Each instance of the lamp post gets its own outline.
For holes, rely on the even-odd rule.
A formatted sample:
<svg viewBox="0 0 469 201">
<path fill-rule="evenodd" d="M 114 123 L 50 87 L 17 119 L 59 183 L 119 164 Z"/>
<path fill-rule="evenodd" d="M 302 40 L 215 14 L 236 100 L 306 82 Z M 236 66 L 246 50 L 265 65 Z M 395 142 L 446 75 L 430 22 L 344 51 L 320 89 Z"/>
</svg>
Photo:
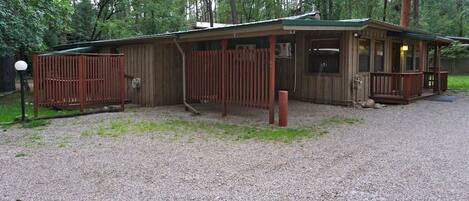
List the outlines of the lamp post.
<svg viewBox="0 0 469 201">
<path fill-rule="evenodd" d="M 28 65 L 27 64 L 25 61 L 20 60 L 15 63 L 15 68 L 18 72 L 20 76 L 20 80 L 21 98 L 21 110 L 22 112 L 21 121 L 25 121 L 25 109 L 24 92 L 24 81 L 23 76 L 24 72 L 27 68 Z"/>
</svg>

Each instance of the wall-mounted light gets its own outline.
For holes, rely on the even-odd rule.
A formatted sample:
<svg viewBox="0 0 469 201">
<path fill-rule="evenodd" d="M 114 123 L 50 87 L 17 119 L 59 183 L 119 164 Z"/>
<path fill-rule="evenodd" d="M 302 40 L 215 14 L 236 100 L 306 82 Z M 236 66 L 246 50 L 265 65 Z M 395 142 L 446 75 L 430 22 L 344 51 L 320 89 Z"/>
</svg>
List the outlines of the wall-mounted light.
<svg viewBox="0 0 469 201">
<path fill-rule="evenodd" d="M 409 47 L 407 44 L 403 44 L 401 48 L 402 51 L 408 51 Z"/>
<path fill-rule="evenodd" d="M 362 34 L 361 34 L 357 32 L 353 33 L 353 36 L 356 38 L 360 38 Z"/>
</svg>

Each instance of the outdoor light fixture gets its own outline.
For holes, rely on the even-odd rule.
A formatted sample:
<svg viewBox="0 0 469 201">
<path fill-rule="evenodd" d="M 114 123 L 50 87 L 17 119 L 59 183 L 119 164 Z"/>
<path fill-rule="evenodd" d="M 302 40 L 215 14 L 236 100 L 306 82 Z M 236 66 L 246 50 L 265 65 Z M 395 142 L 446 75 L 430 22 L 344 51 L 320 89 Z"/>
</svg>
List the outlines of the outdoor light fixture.
<svg viewBox="0 0 469 201">
<path fill-rule="evenodd" d="M 21 60 L 15 63 L 15 68 L 18 72 L 20 76 L 20 80 L 21 96 L 21 110 L 22 112 L 21 121 L 25 121 L 25 109 L 24 92 L 24 82 L 23 75 L 26 70 L 28 66 L 26 62 Z"/>
<path fill-rule="evenodd" d="M 353 36 L 356 38 L 360 38 L 361 36 L 361 34 L 357 32 L 353 33 Z"/>
<path fill-rule="evenodd" d="M 407 44 L 404 44 L 401 49 L 403 50 L 401 51 L 408 51 L 409 47 Z"/>
</svg>

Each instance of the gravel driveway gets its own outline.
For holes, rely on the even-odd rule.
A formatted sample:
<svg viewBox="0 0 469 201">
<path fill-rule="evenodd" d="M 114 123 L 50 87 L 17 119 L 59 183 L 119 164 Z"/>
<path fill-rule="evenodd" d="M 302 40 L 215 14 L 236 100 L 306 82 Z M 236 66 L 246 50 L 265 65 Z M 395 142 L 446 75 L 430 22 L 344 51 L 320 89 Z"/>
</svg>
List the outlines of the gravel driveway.
<svg viewBox="0 0 469 201">
<path fill-rule="evenodd" d="M 184 137 L 177 138 L 157 137 L 151 134 L 135 135 L 130 134 L 118 137 L 82 137 L 80 133 L 107 119 L 120 118 L 144 119 L 154 121 L 169 117 L 200 120 L 242 122 L 266 122 L 267 113 L 250 110 L 234 113 L 225 119 L 220 119 L 220 113 L 205 106 L 199 106 L 205 115 L 195 117 L 190 115 L 180 106 L 132 109 L 122 113 L 102 114 L 55 120 L 42 129 L 11 128 L 0 133 L 0 200 L 248 200 L 469 200 L 469 97 L 462 96 L 452 103 L 433 102 L 424 100 L 405 106 L 390 106 L 383 109 L 360 109 L 296 102 L 290 103 L 290 125 L 295 126 L 315 124 L 325 118 L 337 115 L 363 119 L 363 123 L 351 125 L 335 125 L 327 128 L 329 132 L 326 136 L 289 143 L 250 140 L 244 141 L 234 141 L 200 137 L 188 140 Z M 25 142 L 17 143 L 18 136 L 29 136 Z"/>
</svg>

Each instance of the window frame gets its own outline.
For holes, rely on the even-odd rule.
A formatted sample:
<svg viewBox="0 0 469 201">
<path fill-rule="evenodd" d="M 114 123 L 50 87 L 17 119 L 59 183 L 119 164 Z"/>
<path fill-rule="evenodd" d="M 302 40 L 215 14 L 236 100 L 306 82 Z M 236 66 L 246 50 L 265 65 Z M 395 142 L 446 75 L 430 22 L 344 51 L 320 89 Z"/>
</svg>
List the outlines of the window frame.
<svg viewBox="0 0 469 201">
<path fill-rule="evenodd" d="M 372 61 L 370 60 L 372 60 L 371 56 L 372 50 L 372 42 L 371 38 L 363 37 L 358 39 L 358 54 L 357 52 L 358 58 L 357 62 L 358 60 L 357 72 L 360 73 L 368 73 L 372 72 L 372 65 L 371 67 Z M 368 41 L 369 48 L 368 55 L 368 71 L 360 71 L 360 51 L 359 49 L 360 45 L 360 41 L 362 41 L 363 40 Z"/>
<path fill-rule="evenodd" d="M 372 72 L 386 72 L 386 52 L 387 54 L 386 47 L 386 39 L 384 38 L 378 38 L 374 40 L 373 45 L 373 59 L 372 57 L 373 63 L 373 68 Z M 376 64 L 377 46 L 377 42 L 382 42 L 382 48 L 383 53 L 382 58 L 382 71 L 377 71 L 376 68 Z"/>
<path fill-rule="evenodd" d="M 304 68 L 304 72 L 306 76 L 316 76 L 320 75 L 335 76 L 340 76 L 342 73 L 343 63 L 342 65 L 343 59 L 342 60 L 343 54 L 343 39 L 342 34 L 332 34 L 330 35 L 324 35 L 315 37 L 314 35 L 309 37 L 306 37 L 307 45 L 308 46 L 305 46 L 304 62 L 305 60 Z M 314 40 L 337 40 L 339 45 L 338 50 L 339 48 L 338 63 L 338 72 L 311 72 L 308 70 L 310 66 L 310 57 L 309 59 L 310 51 L 313 49 L 312 44 Z"/>
</svg>

